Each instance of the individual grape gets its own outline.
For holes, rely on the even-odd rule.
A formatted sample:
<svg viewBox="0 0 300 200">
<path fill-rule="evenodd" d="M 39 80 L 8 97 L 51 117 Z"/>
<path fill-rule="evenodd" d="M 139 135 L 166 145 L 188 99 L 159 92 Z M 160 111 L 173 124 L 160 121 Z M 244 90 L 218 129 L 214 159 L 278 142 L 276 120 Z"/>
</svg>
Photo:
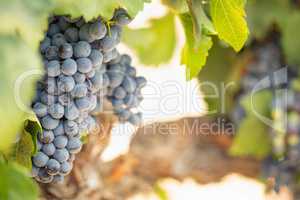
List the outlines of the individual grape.
<svg viewBox="0 0 300 200">
<path fill-rule="evenodd" d="M 69 162 L 66 161 L 61 164 L 60 172 L 62 175 L 66 175 L 70 173 L 72 169 L 73 165 L 72 167 L 72 164 Z"/>
<path fill-rule="evenodd" d="M 82 98 L 77 98 L 75 101 L 75 103 L 79 111 L 82 112 L 89 111 L 90 106 L 90 102 L 88 97 L 80 97 Z"/>
<path fill-rule="evenodd" d="M 48 33 L 47 31 L 48 36 L 50 36 L 51 37 L 60 32 L 60 29 L 58 25 L 56 24 L 50 24 L 49 28 L 48 29 Z"/>
<path fill-rule="evenodd" d="M 89 32 L 90 24 L 88 23 L 85 24 L 80 27 L 79 34 L 79 36 L 80 40 L 85 41 L 87 41 L 89 43 L 93 42 L 95 39 Z"/>
<path fill-rule="evenodd" d="M 97 125 L 96 121 L 92 116 L 88 115 L 85 121 L 86 121 L 88 130 L 89 134 L 90 133 L 94 132 L 96 129 Z"/>
<path fill-rule="evenodd" d="M 40 98 L 41 102 L 47 105 L 50 105 L 56 102 L 57 98 L 53 95 L 49 94 L 48 93 L 43 91 L 42 93 L 41 91 Z"/>
<path fill-rule="evenodd" d="M 124 105 L 124 101 L 120 99 L 115 99 L 114 97 L 111 101 L 112 104 L 114 108 L 119 108 L 123 106 Z"/>
<path fill-rule="evenodd" d="M 80 114 L 78 109 L 74 103 L 72 102 L 70 103 L 69 104 L 65 106 L 65 109 L 64 114 L 66 119 L 70 120 L 74 120 L 79 117 L 79 113 Z"/>
<path fill-rule="evenodd" d="M 105 37 L 97 42 L 96 41 L 93 45 L 94 48 L 101 50 L 100 49 L 105 52 L 107 52 L 113 50 L 115 48 L 116 44 L 115 40 L 111 36 L 107 35 Z"/>
<path fill-rule="evenodd" d="M 124 99 L 124 103 L 129 107 L 134 107 L 138 106 L 139 102 L 137 97 L 136 96 L 132 94 L 128 94 Z"/>
<path fill-rule="evenodd" d="M 103 74 L 102 80 L 103 78 L 102 83 L 103 88 L 107 88 L 110 84 L 110 80 L 107 74 L 105 74 L 107 73 Z"/>
<path fill-rule="evenodd" d="M 131 18 L 125 9 L 121 8 L 118 8 L 115 12 L 112 20 L 115 22 L 116 22 L 117 25 L 124 26 L 128 25 L 132 20 Z"/>
<path fill-rule="evenodd" d="M 64 180 L 64 176 L 60 174 L 56 174 L 58 175 L 54 175 L 53 178 L 53 182 L 56 183 L 62 183 Z"/>
<path fill-rule="evenodd" d="M 33 156 L 33 160 L 32 158 L 33 164 L 37 167 L 44 167 L 47 163 L 49 159 L 49 157 L 45 154 L 42 152 L 37 152 L 37 154 Z"/>
<path fill-rule="evenodd" d="M 140 89 L 146 86 L 147 82 L 147 80 L 143 77 L 136 77 L 135 79 L 137 87 L 137 89 Z"/>
<path fill-rule="evenodd" d="M 60 167 L 61 167 L 59 162 L 57 160 L 53 159 L 49 159 L 46 165 L 46 169 L 48 174 L 51 175 L 55 175 L 59 173 Z"/>
<path fill-rule="evenodd" d="M 91 69 L 91 72 L 90 70 L 87 74 L 86 72 L 86 77 L 89 78 L 90 78 L 94 77 L 96 73 L 95 69 Z"/>
<path fill-rule="evenodd" d="M 43 153 L 44 153 L 48 156 L 52 156 L 54 153 L 56 149 L 53 143 L 48 143 L 50 144 L 44 144 L 42 148 Z"/>
<path fill-rule="evenodd" d="M 76 137 L 71 137 L 68 142 L 66 148 L 70 153 L 74 154 L 78 153 L 81 149 L 82 145 L 82 143 L 80 139 Z"/>
<path fill-rule="evenodd" d="M 40 151 L 42 148 L 43 144 L 38 140 L 37 141 L 37 151 Z"/>
<path fill-rule="evenodd" d="M 53 180 L 53 176 L 47 173 L 46 169 L 44 168 L 40 168 L 39 172 L 37 177 L 34 177 L 40 182 L 45 183 L 49 183 Z"/>
<path fill-rule="evenodd" d="M 114 88 L 119 86 L 119 84 L 120 86 L 122 82 L 124 78 L 124 77 L 122 73 L 120 73 L 113 71 L 108 71 L 107 74 L 109 78 L 110 86 L 110 87 Z"/>
<path fill-rule="evenodd" d="M 59 17 L 58 21 L 58 25 L 60 29 L 60 30 L 65 31 L 72 25 L 67 21 L 66 22 L 66 18 L 64 17 Z"/>
<path fill-rule="evenodd" d="M 44 143 L 48 144 L 52 142 L 53 142 L 54 138 L 54 134 L 53 131 L 48 130 L 44 130 L 42 133 L 38 134 L 39 138 L 40 141 Z"/>
<path fill-rule="evenodd" d="M 129 66 L 128 68 L 127 66 L 126 73 L 127 74 L 130 76 L 135 77 L 136 75 L 136 69 L 133 67 Z"/>
<path fill-rule="evenodd" d="M 78 125 L 77 123 L 73 121 L 68 120 L 64 122 L 64 126 L 65 134 L 70 137 L 72 137 L 78 134 L 79 133 L 78 129 Z"/>
<path fill-rule="evenodd" d="M 66 43 L 62 44 L 59 48 L 59 54 L 60 58 L 64 59 L 71 58 L 73 54 L 73 48 L 71 44 L 69 43 Z"/>
<path fill-rule="evenodd" d="M 48 111 L 48 112 L 51 116 L 52 117 L 55 119 L 61 119 L 64 115 L 64 108 L 61 104 L 57 103 L 55 104 L 53 104 L 49 106 Z"/>
<path fill-rule="evenodd" d="M 45 37 L 44 39 L 40 44 L 40 49 L 41 53 L 45 53 L 46 49 L 51 45 L 51 39 L 49 37 Z"/>
<path fill-rule="evenodd" d="M 63 34 L 59 33 L 55 34 L 52 38 L 51 44 L 54 46 L 59 47 L 64 44 L 66 43 L 66 39 L 65 39 Z"/>
<path fill-rule="evenodd" d="M 66 136 L 60 135 L 61 136 L 57 136 L 54 140 L 53 142 L 55 146 L 55 147 L 60 148 L 60 149 L 65 148 L 68 142 L 68 138 Z"/>
<path fill-rule="evenodd" d="M 93 23 L 89 26 L 89 30 L 88 31 L 89 35 L 91 35 L 91 37 L 97 40 L 101 39 L 106 35 L 107 31 L 107 29 L 105 25 L 101 20 L 97 20 L 97 21 Z"/>
<path fill-rule="evenodd" d="M 136 84 L 135 80 L 131 77 L 129 76 L 125 76 L 123 82 L 122 81 L 122 86 L 125 90 L 126 92 L 130 93 L 134 92 L 134 91 L 136 88 Z"/>
<path fill-rule="evenodd" d="M 43 116 L 47 115 L 47 106 L 45 104 L 38 102 L 36 102 L 33 106 L 33 110 L 38 117 L 45 117 Z"/>
<path fill-rule="evenodd" d="M 108 51 L 104 53 L 103 58 L 103 62 L 106 63 L 110 62 L 112 60 L 118 56 L 118 53 L 116 49 L 112 49 L 111 51 Z"/>
<path fill-rule="evenodd" d="M 123 73 L 125 76 L 126 70 L 126 68 L 123 68 L 125 67 L 119 64 L 110 64 L 109 67 L 109 71 L 115 71 L 113 72 Z"/>
<path fill-rule="evenodd" d="M 99 50 L 93 49 L 92 48 L 90 55 L 89 54 L 89 58 L 91 61 L 93 66 L 97 66 L 102 64 L 103 60 L 103 56 L 101 52 Z"/>
<path fill-rule="evenodd" d="M 66 106 L 71 103 L 71 97 L 69 93 L 65 93 L 58 96 L 58 101 L 61 105 Z"/>
<path fill-rule="evenodd" d="M 79 72 L 83 73 L 87 73 L 91 71 L 92 69 L 92 63 L 90 59 L 86 58 L 80 58 L 76 60 L 77 65 L 78 69 Z"/>
<path fill-rule="evenodd" d="M 72 96 L 77 98 L 86 96 L 88 91 L 87 86 L 84 84 L 77 84 L 71 92 L 71 94 Z"/>
<path fill-rule="evenodd" d="M 83 73 L 79 72 L 76 72 L 73 76 L 74 79 L 77 84 L 80 84 L 85 82 L 86 78 L 86 77 Z"/>
<path fill-rule="evenodd" d="M 59 90 L 59 91 L 64 92 L 68 92 L 72 91 L 75 86 L 75 82 L 73 78 L 71 77 L 73 76 L 66 76 L 62 75 L 58 77 L 57 85 Z"/>
<path fill-rule="evenodd" d="M 56 79 L 52 77 L 50 77 L 46 79 L 45 82 L 46 90 L 48 94 L 53 95 L 54 95 L 58 92 L 57 87 Z"/>
<path fill-rule="evenodd" d="M 41 124 L 45 130 L 46 129 L 51 130 L 56 128 L 58 126 L 59 122 L 59 120 L 55 119 L 54 119 L 49 115 L 44 116 L 41 120 Z"/>
<path fill-rule="evenodd" d="M 64 128 L 63 123 L 61 120 L 59 124 L 53 131 L 55 137 L 56 137 L 60 135 L 63 135 L 64 133 Z"/>
<path fill-rule="evenodd" d="M 33 165 L 32 164 L 31 176 L 33 177 L 37 177 L 39 172 L 40 168 Z"/>
<path fill-rule="evenodd" d="M 63 61 L 61 69 L 62 73 L 68 76 L 74 75 L 76 73 L 77 69 L 77 64 L 75 60 L 69 58 Z"/>
<path fill-rule="evenodd" d="M 121 99 L 125 98 L 127 93 L 126 92 L 123 88 L 124 87 L 119 87 L 121 86 L 117 87 L 114 91 L 114 94 L 113 94 L 116 99 Z"/>
<path fill-rule="evenodd" d="M 120 63 L 122 65 L 130 65 L 132 61 L 131 57 L 129 55 L 125 54 L 121 56 Z"/>
<path fill-rule="evenodd" d="M 91 47 L 89 43 L 85 41 L 79 41 L 79 42 L 75 44 L 73 51 L 74 51 L 74 56 L 77 58 L 88 57 L 90 55 L 91 51 Z"/>
<path fill-rule="evenodd" d="M 137 114 L 132 114 L 128 120 L 130 123 L 136 126 L 141 124 L 142 118 L 142 117 L 141 113 L 135 113 Z"/>
<path fill-rule="evenodd" d="M 51 60 L 58 59 L 58 47 L 54 46 L 48 46 L 45 51 L 45 55 L 46 59 Z"/>
<path fill-rule="evenodd" d="M 130 111 L 125 109 L 121 109 L 117 114 L 118 115 L 120 120 L 122 121 L 126 121 L 130 118 L 131 114 L 131 112 Z"/>
<path fill-rule="evenodd" d="M 103 87 L 103 75 L 100 73 L 97 72 L 96 71 L 95 76 L 90 79 L 92 84 L 92 87 L 96 90 L 98 90 Z"/>
<path fill-rule="evenodd" d="M 72 27 L 68 28 L 65 32 L 64 35 L 67 41 L 71 43 L 76 42 L 78 41 L 79 37 L 78 29 L 74 27 Z"/>
<path fill-rule="evenodd" d="M 56 149 L 55 154 L 54 152 L 53 158 L 55 159 L 60 163 L 62 163 L 68 160 L 70 155 L 69 156 L 69 152 L 64 148 L 62 149 Z"/>
<path fill-rule="evenodd" d="M 59 75 L 60 75 L 60 64 L 58 60 L 52 60 L 50 61 L 46 64 L 47 74 L 49 77 L 55 77 Z"/>
</svg>

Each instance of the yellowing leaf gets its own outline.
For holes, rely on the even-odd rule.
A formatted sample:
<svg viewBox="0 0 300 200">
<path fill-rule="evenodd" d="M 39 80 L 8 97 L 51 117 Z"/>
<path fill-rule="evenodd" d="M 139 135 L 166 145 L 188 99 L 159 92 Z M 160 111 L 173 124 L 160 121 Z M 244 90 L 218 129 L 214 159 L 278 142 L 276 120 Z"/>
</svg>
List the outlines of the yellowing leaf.
<svg viewBox="0 0 300 200">
<path fill-rule="evenodd" d="M 239 0 L 211 0 L 210 8 L 211 12 L 212 20 L 218 34 L 219 38 L 223 40 L 233 47 L 237 52 L 241 49 L 245 43 L 248 37 L 249 32 L 245 18 L 245 12 L 243 6 L 243 1 Z"/>
<path fill-rule="evenodd" d="M 186 66 L 186 77 L 188 81 L 198 75 L 199 72 L 202 68 L 205 65 L 208 54 L 209 49 L 212 47 L 213 43 L 211 37 L 202 34 L 199 42 L 197 42 L 194 36 L 193 31 L 193 26 L 192 19 L 190 15 L 191 14 L 183 14 L 179 16 L 184 27 L 186 39 L 186 41 L 185 45 L 182 50 L 181 59 L 181 64 L 187 65 Z"/>
</svg>

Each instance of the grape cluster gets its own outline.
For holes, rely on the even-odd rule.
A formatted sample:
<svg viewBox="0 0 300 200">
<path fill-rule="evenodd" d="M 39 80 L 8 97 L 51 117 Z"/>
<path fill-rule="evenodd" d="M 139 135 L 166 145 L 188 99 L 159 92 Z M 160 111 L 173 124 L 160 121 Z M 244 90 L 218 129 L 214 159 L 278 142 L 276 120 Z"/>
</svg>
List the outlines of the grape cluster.
<svg viewBox="0 0 300 200">
<path fill-rule="evenodd" d="M 241 105 L 240 101 L 244 96 L 249 95 L 252 89 L 264 78 L 271 80 L 271 87 L 264 89 L 271 91 L 273 95 L 272 104 L 270 108 L 273 125 L 269 130 L 270 137 L 273 141 L 272 146 L 273 150 L 271 155 L 263 161 L 262 172 L 264 178 L 269 178 L 271 177 L 275 179 L 275 189 L 278 189 L 282 185 L 289 185 L 293 190 L 296 182 L 296 176 L 294 176 L 300 172 L 300 101 L 300 83 L 297 79 L 298 73 L 294 68 L 290 67 L 287 68 L 287 74 L 281 73 L 273 73 L 281 67 L 280 49 L 272 43 L 270 44 L 264 45 L 256 49 L 256 55 L 254 61 L 250 65 L 246 66 L 246 70 L 243 71 L 243 75 L 241 79 L 241 87 L 236 98 L 237 104 L 231 114 L 232 120 L 238 125 L 246 116 L 245 110 Z M 284 79 L 287 75 L 287 82 L 277 85 L 273 82 Z"/>
<path fill-rule="evenodd" d="M 95 129 L 97 124 L 93 115 L 95 110 L 102 105 L 103 98 L 99 98 L 107 95 L 108 90 L 113 91 L 109 98 L 113 102 L 117 97 L 121 100 L 120 95 L 124 92 L 124 98 L 131 94 L 136 96 L 140 95 L 140 89 L 146 82 L 144 78 L 136 77 L 135 70 L 130 64 L 130 57 L 126 55 L 122 55 L 117 51 L 116 46 L 120 41 L 122 26 L 127 25 L 131 20 L 125 9 L 119 8 L 114 13 L 113 18 L 109 21 L 105 21 L 100 17 L 87 23 L 83 18 L 72 19 L 66 16 L 55 16 L 50 18 L 48 30 L 44 39 L 40 45 L 40 51 L 44 61 L 45 74 L 41 80 L 37 82 L 36 96 L 32 104 L 32 108 L 39 120 L 44 131 L 38 135 L 37 146 L 38 151 L 32 158 L 32 175 L 38 182 L 48 183 L 53 181 L 58 182 L 63 181 L 65 175 L 70 173 L 76 153 L 80 151 L 82 146 L 81 137 L 81 133 L 90 133 Z M 138 103 L 131 104 L 129 105 L 118 113 L 122 117 L 121 111 L 127 111 Z M 128 119 L 136 124 L 136 116 L 132 114 Z M 119 73 L 123 69 L 122 78 Z"/>
<path fill-rule="evenodd" d="M 111 103 L 113 107 L 114 112 L 119 118 L 122 123 L 127 121 L 134 125 L 140 125 L 142 118 L 142 114 L 139 112 L 135 112 L 136 108 L 140 103 L 143 99 L 141 92 L 141 90 L 147 83 L 145 78 L 140 76 L 136 76 L 136 72 L 135 68 L 131 66 L 131 58 L 127 55 L 122 55 L 118 63 L 112 62 L 107 64 L 107 75 L 111 81 L 107 91 L 107 98 Z"/>
</svg>

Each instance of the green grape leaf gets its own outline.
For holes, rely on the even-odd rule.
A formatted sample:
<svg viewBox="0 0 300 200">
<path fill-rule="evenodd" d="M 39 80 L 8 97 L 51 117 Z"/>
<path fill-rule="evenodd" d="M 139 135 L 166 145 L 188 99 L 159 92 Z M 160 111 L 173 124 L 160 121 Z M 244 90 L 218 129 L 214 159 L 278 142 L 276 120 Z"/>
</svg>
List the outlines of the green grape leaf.
<svg viewBox="0 0 300 200">
<path fill-rule="evenodd" d="M 211 48 L 213 43 L 211 37 L 206 35 L 202 34 L 199 42 L 196 42 L 195 39 L 193 32 L 193 26 L 192 17 L 188 14 L 181 14 L 180 17 L 182 23 L 185 31 L 186 42 L 182 50 L 181 57 L 181 64 L 187 65 L 186 66 L 187 70 L 186 71 L 186 76 L 187 80 L 189 80 L 197 76 L 199 72 L 205 64 L 209 49 Z"/>
<path fill-rule="evenodd" d="M 124 29 L 122 38 L 123 42 L 136 51 L 137 54 L 141 62 L 147 65 L 157 65 L 166 62 L 170 60 L 173 54 L 175 48 L 176 40 L 174 19 L 174 15 L 169 13 L 163 17 L 158 19 L 152 19 L 150 22 L 150 27 L 146 28 L 136 29 L 128 29 L 130 28 Z"/>
<path fill-rule="evenodd" d="M 262 121 L 260 117 L 266 117 L 270 119 L 270 107 L 272 99 L 272 93 L 269 91 L 263 91 L 256 93 L 251 97 L 251 95 L 244 97 L 241 101 L 241 103 L 246 112 L 246 116 L 239 125 L 237 132 L 232 145 L 229 151 L 230 154 L 236 156 L 252 156 L 258 158 L 263 158 L 267 156 L 271 151 L 272 143 L 270 138 L 268 134 L 269 128 L 267 124 L 263 121 Z M 258 113 L 260 116 L 259 118 Z M 255 129 L 252 128 L 255 127 Z"/>
<path fill-rule="evenodd" d="M 9 1 L 0 1 L 0 18 L 1 20 L 0 33 L 5 34 L 12 34 L 19 33 L 22 38 L 27 42 L 27 44 L 34 48 L 37 48 L 40 40 L 44 37 L 44 31 L 47 26 L 47 22 L 48 14 L 52 8 L 53 5 L 51 0 L 45 0 L 41 1 L 35 0 L 11 0 Z"/>
<path fill-rule="evenodd" d="M 270 152 L 271 150 L 271 141 L 268 136 L 268 129 L 266 125 L 265 125 L 254 116 L 250 114 L 250 116 L 246 118 L 241 122 L 239 126 L 240 126 L 236 136 L 234 137 L 234 141 L 230 149 L 229 148 L 229 153 L 234 156 L 252 156 L 258 158 L 263 158 L 267 156 Z"/>
<path fill-rule="evenodd" d="M 41 64 L 39 55 L 37 53 L 33 52 L 31 48 L 17 36 L 0 35 L 0 62 L 1 66 L 0 71 L 0 89 L 1 93 L 0 100 L 1 105 L 0 112 L 0 150 L 5 150 L 10 146 L 15 139 L 17 133 L 21 131 L 23 127 L 24 119 L 26 116 L 25 112 L 27 111 L 33 96 L 35 86 L 35 82 L 38 77 L 29 75 L 40 69 Z"/>
<path fill-rule="evenodd" d="M 9 162 L 11 161 L 15 162 L 31 171 L 32 166 L 31 159 L 32 154 L 34 150 L 34 146 L 32 138 L 30 133 L 28 133 L 25 129 L 24 132 L 18 137 L 20 137 L 18 142 L 15 144 L 10 152 L 10 154 L 6 157 Z"/>
<path fill-rule="evenodd" d="M 104 0 L 82 0 L 78 1 L 70 0 L 54 0 L 55 4 L 54 13 L 62 15 L 69 15 L 74 18 L 82 16 L 88 21 L 100 15 L 105 19 L 109 19 L 112 17 L 114 9 L 120 7 L 124 7 L 133 18 L 138 12 L 138 11 L 142 10 L 145 2 L 149 2 L 149 0 L 108 0 L 110 1 Z"/>
<path fill-rule="evenodd" d="M 206 64 L 199 74 L 199 80 L 200 88 L 205 100 L 208 105 L 208 114 L 225 114 L 229 111 L 232 106 L 233 102 L 232 100 L 236 90 L 237 86 L 237 80 L 235 77 L 231 77 L 239 70 L 239 67 L 235 65 L 235 60 L 237 56 L 232 48 L 226 47 L 220 44 L 216 37 L 213 37 L 214 41 L 214 45 L 210 51 Z M 225 91 L 222 95 L 221 91 Z"/>
<path fill-rule="evenodd" d="M 281 41 L 285 56 L 289 64 L 300 65 L 300 58 L 299 54 L 300 50 L 300 42 L 299 38 L 300 32 L 299 28 L 300 24 L 300 12 L 295 12 L 291 14 L 288 17 L 285 24 L 282 23 L 282 30 L 281 28 L 282 33 L 282 37 Z"/>
<path fill-rule="evenodd" d="M 28 172 L 26 171 L 21 167 L 11 163 L 5 164 L 7 163 L 1 162 L 0 165 L 0 175 L 1 179 L 0 184 L 0 199 L 3 200 L 34 200 L 38 199 L 38 187 L 33 181 L 27 174 Z"/>
<path fill-rule="evenodd" d="M 233 47 L 235 51 L 239 51 L 245 43 L 248 37 L 249 32 L 245 18 L 245 12 L 243 6 L 239 0 L 212 0 L 210 5 L 210 9 L 213 23 L 218 33 L 219 38 L 227 43 Z"/>
</svg>

